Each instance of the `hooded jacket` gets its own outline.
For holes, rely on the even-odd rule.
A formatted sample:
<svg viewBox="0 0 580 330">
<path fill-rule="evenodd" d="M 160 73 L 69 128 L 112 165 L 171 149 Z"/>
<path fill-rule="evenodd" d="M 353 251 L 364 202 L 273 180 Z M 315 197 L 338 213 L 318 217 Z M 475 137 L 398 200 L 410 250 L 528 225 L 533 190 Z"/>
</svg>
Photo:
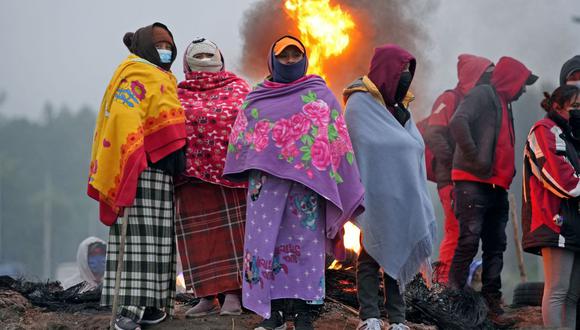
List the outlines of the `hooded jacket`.
<svg viewBox="0 0 580 330">
<path fill-rule="evenodd" d="M 491 83 L 477 86 L 468 93 L 456 111 L 449 125 L 451 133 L 456 142 L 456 150 L 453 160 L 452 181 L 473 181 L 497 185 L 508 190 L 515 173 L 514 162 L 514 145 L 515 139 L 512 112 L 510 103 L 515 99 L 531 74 L 530 70 L 522 63 L 510 57 L 502 57 L 498 62 L 491 78 Z"/>
<path fill-rule="evenodd" d="M 578 210 L 580 191 L 580 160 L 571 138 L 570 129 L 566 120 L 551 111 L 544 119 L 539 121 L 531 128 L 524 151 L 522 214 L 523 247 L 526 252 L 540 254 L 542 247 L 558 247 L 580 252 L 580 217 Z"/>
<path fill-rule="evenodd" d="M 437 184 L 439 188 L 447 185 L 452 184 L 451 175 L 453 156 L 455 144 L 448 127 L 449 123 L 459 104 L 467 93 L 475 86 L 488 67 L 493 64 L 489 59 L 469 54 L 461 54 L 458 58 L 457 70 L 458 76 L 458 82 L 455 88 L 444 92 L 436 99 L 433 105 L 431 113 L 428 119 L 425 131 L 423 136 L 428 147 L 432 151 L 434 158 L 433 164 L 426 164 L 431 167 Z"/>
<path fill-rule="evenodd" d="M 567 80 L 568 76 L 576 71 L 580 71 L 580 55 L 577 55 L 566 61 L 562 67 L 560 74 L 560 86 L 565 85 Z"/>
</svg>

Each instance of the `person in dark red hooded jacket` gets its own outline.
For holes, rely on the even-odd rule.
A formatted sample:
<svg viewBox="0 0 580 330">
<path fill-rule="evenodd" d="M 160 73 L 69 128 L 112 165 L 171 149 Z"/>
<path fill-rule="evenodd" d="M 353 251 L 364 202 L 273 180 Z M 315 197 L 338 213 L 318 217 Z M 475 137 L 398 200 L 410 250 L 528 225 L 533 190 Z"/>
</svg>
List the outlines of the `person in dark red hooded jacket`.
<svg viewBox="0 0 580 330">
<path fill-rule="evenodd" d="M 452 179 L 454 183 L 455 214 L 459 222 L 460 233 L 449 275 L 449 282 L 453 287 L 461 288 L 465 286 L 470 264 L 477 253 L 480 239 L 482 242 L 483 258 L 482 293 L 488 303 L 490 319 L 498 325 L 505 325 L 512 322 L 504 317 L 501 305 L 501 271 L 503 267 L 503 254 L 506 248 L 506 240 L 505 227 L 508 219 L 509 207 L 507 192 L 515 174 L 514 153 L 514 145 L 515 139 L 511 103 L 517 100 L 525 91 L 526 86 L 534 83 L 537 79 L 525 65 L 510 57 L 501 57 L 492 75 L 490 84 L 478 85 L 470 91 L 459 106 L 450 123 L 450 130 L 456 142 L 456 148 L 453 160 Z"/>
<path fill-rule="evenodd" d="M 447 283 L 449 269 L 456 247 L 459 234 L 459 225 L 453 211 L 451 200 L 453 187 L 451 176 L 452 163 L 455 144 L 448 127 L 449 123 L 459 104 L 470 90 L 478 84 L 489 83 L 494 66 L 490 59 L 469 54 L 460 54 L 458 58 L 457 70 L 458 76 L 458 82 L 455 88 L 443 92 L 434 102 L 430 116 L 426 119 L 427 123 L 426 129 L 423 135 L 426 144 L 434 155 L 433 163 L 426 165 L 432 167 L 444 213 L 444 233 L 439 252 L 440 265 L 438 269 L 436 281 L 440 283 Z"/>
<path fill-rule="evenodd" d="M 385 304 L 390 330 L 405 330 L 410 328 L 405 323 L 405 303 L 402 292 L 423 266 L 429 266 L 436 229 L 435 217 L 427 187 L 424 157 L 425 145 L 409 111 L 405 108 L 404 101 L 415 72 L 416 60 L 409 52 L 396 45 L 383 45 L 375 49 L 368 75 L 357 80 L 345 89 L 343 94 L 346 101 L 345 117 L 365 191 L 365 212 L 353 219 L 362 232 L 362 247 L 357 262 L 357 292 L 360 308 L 359 316 L 361 320 L 357 330 L 380 330 L 383 324 L 378 304 L 379 268 L 383 269 Z"/>
</svg>

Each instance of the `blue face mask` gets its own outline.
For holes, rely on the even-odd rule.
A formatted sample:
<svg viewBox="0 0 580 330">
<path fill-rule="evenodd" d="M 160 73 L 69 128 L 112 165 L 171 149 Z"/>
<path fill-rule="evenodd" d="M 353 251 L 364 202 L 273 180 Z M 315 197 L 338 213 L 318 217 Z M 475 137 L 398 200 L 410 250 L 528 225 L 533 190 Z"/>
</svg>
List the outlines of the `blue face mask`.
<svg viewBox="0 0 580 330">
<path fill-rule="evenodd" d="M 166 63 L 171 63 L 172 56 L 172 52 L 171 50 L 161 49 L 157 49 L 157 51 L 158 51 L 161 63 L 168 64 Z"/>
<path fill-rule="evenodd" d="M 305 56 L 301 60 L 293 64 L 288 65 L 280 63 L 277 59 L 273 58 L 272 78 L 274 82 L 289 83 L 299 79 L 306 74 L 306 67 L 307 61 Z"/>
<path fill-rule="evenodd" d="M 106 260 L 106 256 L 104 255 L 95 255 L 93 256 L 89 256 L 88 259 L 88 264 L 89 268 L 93 274 L 96 274 L 101 276 L 104 274 L 105 270 Z"/>
</svg>

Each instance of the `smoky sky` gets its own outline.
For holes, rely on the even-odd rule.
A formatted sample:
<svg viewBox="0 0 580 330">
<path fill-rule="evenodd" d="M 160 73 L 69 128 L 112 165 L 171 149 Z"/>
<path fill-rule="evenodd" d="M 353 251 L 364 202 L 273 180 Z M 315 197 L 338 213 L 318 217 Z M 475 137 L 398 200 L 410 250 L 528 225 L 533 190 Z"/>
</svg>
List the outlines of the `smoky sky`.
<svg viewBox="0 0 580 330">
<path fill-rule="evenodd" d="M 57 109 L 65 105 L 73 111 L 83 106 L 98 109 L 104 89 L 116 67 L 128 53 L 121 40 L 124 33 L 157 21 L 167 24 L 174 34 L 179 53 L 172 69 L 179 80 L 183 79 L 181 56 L 189 41 L 202 35 L 216 42 L 224 53 L 227 68 L 255 83 L 267 71 L 265 55 L 276 34 L 292 32 L 292 23 L 279 9 L 283 1 L 266 1 L 271 5 L 264 10 L 264 0 L 216 0 L 208 2 L 179 0 L 163 2 L 148 0 L 105 1 L 93 2 L 69 0 L 0 1 L 0 40 L 3 55 L 0 64 L 0 115 L 38 117 L 48 101 Z M 384 43 L 398 43 L 413 53 L 417 59 L 417 75 L 411 87 L 418 99 L 412 107 L 414 115 L 420 117 L 430 110 L 430 104 L 439 93 L 455 85 L 457 55 L 465 52 L 485 56 L 495 61 L 501 56 L 508 55 L 520 60 L 541 77 L 534 89 L 555 85 L 561 64 L 567 59 L 580 52 L 580 25 L 572 19 L 580 15 L 580 0 L 440 0 L 340 0 L 341 4 L 350 10 L 354 18 L 365 21 L 355 32 L 358 47 L 349 48 L 350 61 L 328 63 L 349 74 L 341 74 L 331 88 L 338 92 L 353 78 L 366 73 L 374 46 Z"/>
<path fill-rule="evenodd" d="M 337 0 L 330 3 L 351 14 L 356 26 L 351 33 L 351 41 L 348 48 L 339 57 L 330 59 L 324 64 L 324 69 L 331 88 L 338 96 L 346 85 L 359 76 L 367 73 L 373 50 L 377 45 L 388 43 L 396 43 L 409 50 L 416 58 L 427 59 L 418 61 L 419 70 L 416 76 L 416 86 L 424 86 L 426 81 L 424 78 L 429 71 L 430 66 L 424 45 L 429 44 L 430 40 L 426 26 L 420 23 L 428 16 L 435 12 L 438 6 L 438 1 L 426 2 L 417 2 L 402 0 L 388 0 L 384 1 L 366 0 Z M 257 2 L 245 12 L 241 31 L 244 42 L 245 51 L 241 58 L 241 68 L 242 72 L 253 79 L 258 79 L 268 73 L 266 62 L 266 57 L 272 43 L 282 35 L 289 34 L 300 37 L 294 21 L 288 17 L 283 8 L 284 1 L 274 0 L 262 0 Z"/>
</svg>

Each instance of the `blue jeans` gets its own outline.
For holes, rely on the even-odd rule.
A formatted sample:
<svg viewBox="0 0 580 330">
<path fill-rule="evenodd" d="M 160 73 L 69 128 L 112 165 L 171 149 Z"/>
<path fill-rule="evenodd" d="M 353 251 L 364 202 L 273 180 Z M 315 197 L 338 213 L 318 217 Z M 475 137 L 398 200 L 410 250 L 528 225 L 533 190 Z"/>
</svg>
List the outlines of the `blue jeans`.
<svg viewBox="0 0 580 330">
<path fill-rule="evenodd" d="M 506 249 L 506 240 L 505 227 L 508 220 L 509 206 L 506 189 L 489 184 L 469 181 L 456 181 L 454 189 L 455 197 L 454 206 L 460 229 L 458 242 L 453 259 L 449 275 L 449 282 L 453 287 L 462 288 L 466 285 L 470 265 L 478 250 L 480 239 L 483 253 L 482 258 L 482 294 L 494 297 L 501 298 L 501 273 L 503 266 L 503 254 Z"/>
</svg>

